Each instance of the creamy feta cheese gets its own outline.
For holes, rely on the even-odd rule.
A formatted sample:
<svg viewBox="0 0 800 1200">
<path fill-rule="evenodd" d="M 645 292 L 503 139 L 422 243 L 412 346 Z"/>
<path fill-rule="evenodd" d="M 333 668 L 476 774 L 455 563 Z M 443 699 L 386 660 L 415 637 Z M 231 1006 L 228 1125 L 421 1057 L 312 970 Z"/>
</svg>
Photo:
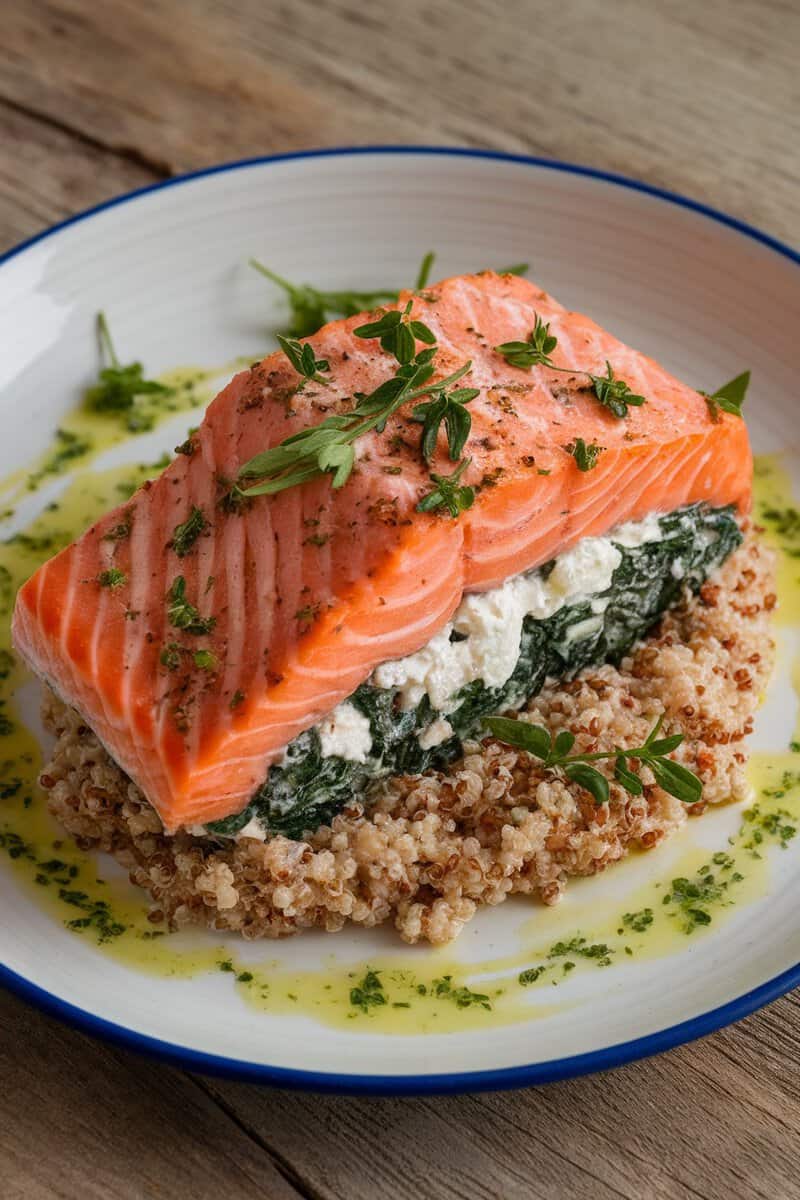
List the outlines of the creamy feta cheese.
<svg viewBox="0 0 800 1200">
<path fill-rule="evenodd" d="M 451 712 L 457 691 L 478 678 L 488 687 L 501 687 L 510 677 L 518 661 L 523 621 L 527 615 L 544 620 L 564 606 L 574 604 L 608 588 L 622 555 L 610 538 L 586 538 L 558 558 L 547 579 L 539 571 L 512 577 L 498 588 L 465 597 L 449 623 L 417 653 L 377 667 L 369 681 L 376 687 L 399 691 L 403 708 L 415 708 L 426 694 L 436 711 Z M 593 612 L 602 613 L 603 604 L 593 604 Z M 599 615 L 593 619 L 599 627 Z"/>
<path fill-rule="evenodd" d="M 322 755 L 326 757 L 335 756 L 354 762 L 365 763 L 372 746 L 372 739 L 369 720 L 347 700 L 339 705 L 318 724 L 317 729 L 320 739 Z"/>
<path fill-rule="evenodd" d="M 646 517 L 639 520 L 627 522 L 616 527 L 609 535 L 615 543 L 626 548 L 634 548 L 649 542 L 662 540 L 663 534 L 660 524 L 659 514 L 650 514 Z"/>
<path fill-rule="evenodd" d="M 419 734 L 418 739 L 420 747 L 424 750 L 432 749 L 446 741 L 453 735 L 453 728 L 449 722 L 443 718 L 437 718 Z"/>
</svg>

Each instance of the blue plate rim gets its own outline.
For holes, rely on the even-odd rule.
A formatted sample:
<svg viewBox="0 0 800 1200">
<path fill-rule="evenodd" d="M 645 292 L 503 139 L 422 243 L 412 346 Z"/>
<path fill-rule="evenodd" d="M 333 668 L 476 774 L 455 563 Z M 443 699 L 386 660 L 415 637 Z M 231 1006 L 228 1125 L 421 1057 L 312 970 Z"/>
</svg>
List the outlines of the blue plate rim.
<svg viewBox="0 0 800 1200">
<path fill-rule="evenodd" d="M 694 1040 L 739 1020 L 800 984 L 800 963 L 727 1003 L 660 1031 L 582 1054 L 516 1067 L 422 1075 L 358 1075 L 285 1068 L 212 1054 L 155 1038 L 108 1020 L 64 1000 L 0 963 L 0 984 L 43 1011 L 90 1035 L 188 1070 L 281 1087 L 320 1092 L 387 1095 L 422 1095 L 510 1089 L 547 1083 L 617 1067 Z M 800 264 L 800 252 L 752 225 L 704 203 L 624 175 L 560 160 L 491 150 L 423 145 L 379 145 L 314 149 L 253 157 L 204 168 L 147 185 L 90 207 L 46 229 L 0 255 L 0 267 L 37 244 L 80 222 L 149 194 L 209 176 L 293 160 L 360 155 L 435 155 L 496 160 L 596 179 L 642 193 L 698 213 L 764 245 L 795 264 Z"/>
</svg>

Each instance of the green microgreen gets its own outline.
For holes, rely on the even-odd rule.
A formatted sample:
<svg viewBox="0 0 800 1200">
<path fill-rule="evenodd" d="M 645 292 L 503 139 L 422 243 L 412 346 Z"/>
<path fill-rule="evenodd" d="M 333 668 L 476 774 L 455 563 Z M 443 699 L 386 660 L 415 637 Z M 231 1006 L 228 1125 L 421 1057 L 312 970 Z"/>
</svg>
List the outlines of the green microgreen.
<svg viewBox="0 0 800 1200">
<path fill-rule="evenodd" d="M 216 624 L 216 618 L 212 616 L 203 618 L 196 607 L 186 599 L 186 584 L 184 576 L 177 576 L 173 582 L 167 594 L 167 614 L 169 622 L 173 627 L 198 636 L 210 633 Z"/>
<path fill-rule="evenodd" d="M 333 316 L 352 316 L 386 302 L 397 301 L 397 289 L 379 289 L 369 292 L 362 292 L 350 290 L 323 290 L 307 284 L 294 284 L 270 269 L 252 257 L 249 264 L 283 290 L 288 298 L 291 311 L 291 319 L 287 334 L 295 338 L 307 337 L 316 332 Z"/>
<path fill-rule="evenodd" d="M 471 417 L 465 406 L 480 394 L 480 388 L 457 388 L 449 392 L 443 391 L 435 399 L 416 405 L 410 419 L 423 424 L 421 447 L 424 458 L 429 463 L 435 454 L 440 426 L 444 423 L 450 460 L 455 462 L 460 458 L 471 429 Z"/>
<path fill-rule="evenodd" d="M 350 990 L 350 1004 L 365 1013 L 369 1012 L 370 1008 L 386 1005 L 386 995 L 378 971 L 368 970 L 360 982 Z"/>
<path fill-rule="evenodd" d="M 101 311 L 96 318 L 101 354 L 109 363 L 99 371 L 99 382 L 85 392 L 84 402 L 89 411 L 125 414 L 127 429 L 132 432 L 139 432 L 152 428 L 153 415 L 141 411 L 136 404 L 137 398 L 147 395 L 167 395 L 173 390 L 162 383 L 145 378 L 143 365 L 138 361 L 125 365 L 121 363 L 116 353 L 105 314 Z"/>
<path fill-rule="evenodd" d="M 363 339 L 379 339 L 382 350 L 393 355 L 403 367 L 415 360 L 417 339 L 429 346 L 436 346 L 436 338 L 430 328 L 421 321 L 411 318 L 412 301 L 409 301 L 403 310 L 388 310 L 375 320 L 356 327 L 353 331 L 354 336 Z"/>
<path fill-rule="evenodd" d="M 396 302 L 399 297 L 399 289 L 377 289 L 372 291 L 340 290 L 324 290 L 309 284 L 294 284 L 252 257 L 249 264 L 282 290 L 287 296 L 291 312 L 290 324 L 286 332 L 290 337 L 301 338 L 310 336 L 335 316 L 348 317 L 369 311 L 382 304 Z M 423 258 L 416 277 L 415 290 L 420 291 L 427 286 L 435 258 L 434 252 L 428 251 Z M 521 263 L 497 270 L 499 274 L 525 274 L 529 264 Z"/>
<path fill-rule="evenodd" d="M 496 346 L 495 350 L 505 358 L 509 365 L 522 369 L 529 369 L 535 366 L 542 366 L 557 372 L 585 376 L 590 382 L 598 401 L 617 418 L 627 417 L 629 406 L 638 407 L 646 402 L 645 397 L 634 393 L 625 381 L 617 378 L 610 363 L 606 359 L 606 375 L 596 375 L 590 372 L 556 365 L 550 357 L 558 344 L 556 336 L 550 333 L 550 324 L 542 322 L 539 314 L 535 314 L 535 325 L 526 341 L 510 341 Z"/>
<path fill-rule="evenodd" d="M 439 394 L 465 375 L 472 365 L 468 362 L 443 380 L 430 382 L 433 369 L 425 351 L 368 395 L 358 394 L 356 407 L 349 412 L 328 417 L 319 424 L 292 435 L 275 447 L 252 458 L 240 468 L 235 491 L 242 497 L 272 494 L 330 473 L 334 489 L 342 487 L 349 477 L 355 462 L 354 442 L 372 429 L 382 433 L 390 416 L 409 401 Z M 261 480 L 252 486 L 241 488 L 238 484 L 249 479 Z"/>
<path fill-rule="evenodd" d="M 543 323 L 539 315 L 535 313 L 535 325 L 526 341 L 512 341 L 495 346 L 495 350 L 505 358 L 509 364 L 524 370 L 539 365 L 553 369 L 557 369 L 549 356 L 557 345 L 557 338 L 549 332 L 551 325 Z"/>
<path fill-rule="evenodd" d="M 605 448 L 592 442 L 588 444 L 581 438 L 576 438 L 570 445 L 565 448 L 574 458 L 579 470 L 583 472 L 588 472 L 596 466 L 600 455 Z"/>
<path fill-rule="evenodd" d="M 185 557 L 192 548 L 199 537 L 208 527 L 208 522 L 202 510 L 196 506 L 192 506 L 190 513 L 186 520 L 175 527 L 170 544 L 175 553 L 179 557 Z"/>
<path fill-rule="evenodd" d="M 321 373 L 329 370 L 328 360 L 316 359 L 314 350 L 310 343 L 302 343 L 294 339 L 278 334 L 277 338 L 282 349 L 293 367 L 303 378 L 300 388 L 308 381 L 313 381 L 328 386 L 328 382 Z"/>
<path fill-rule="evenodd" d="M 127 581 L 127 577 L 125 573 L 117 568 L 113 567 L 100 572 L 97 577 L 97 583 L 102 587 L 112 589 L 112 590 L 124 585 Z"/>
<path fill-rule="evenodd" d="M 461 485 L 459 481 L 471 462 L 470 457 L 461 462 L 451 475 L 447 476 L 431 473 L 431 479 L 436 486 L 422 497 L 416 506 L 419 512 L 433 512 L 445 509 L 454 519 L 473 505 L 475 496 L 474 489 L 467 485 Z"/>
<path fill-rule="evenodd" d="M 641 795 L 644 787 L 635 764 L 647 765 L 659 787 L 686 804 L 695 804 L 702 795 L 702 783 L 692 771 L 667 756 L 683 742 L 683 734 L 678 733 L 662 738 L 658 737 L 663 721 L 663 715 L 657 721 L 642 746 L 630 748 L 615 747 L 614 750 L 570 755 L 576 737 L 571 732 L 563 730 L 553 739 L 547 728 L 519 720 L 501 717 L 488 717 L 483 721 L 498 740 L 521 749 L 540 760 L 547 769 L 561 774 L 590 792 L 597 804 L 605 804 L 609 798 L 609 780 L 591 764 L 603 760 L 614 760 L 616 782 L 632 795 Z"/>
<path fill-rule="evenodd" d="M 742 407 L 750 381 L 750 371 L 748 370 L 724 384 L 712 394 L 700 391 L 706 400 L 711 418 L 715 423 L 719 421 L 719 413 L 722 411 L 735 416 L 742 417 Z"/>
</svg>

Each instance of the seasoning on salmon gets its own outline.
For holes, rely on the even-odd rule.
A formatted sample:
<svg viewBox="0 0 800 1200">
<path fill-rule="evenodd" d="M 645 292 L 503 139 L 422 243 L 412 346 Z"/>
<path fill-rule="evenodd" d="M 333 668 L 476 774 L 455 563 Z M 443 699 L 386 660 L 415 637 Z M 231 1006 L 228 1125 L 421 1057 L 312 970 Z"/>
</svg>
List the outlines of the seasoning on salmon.
<svg viewBox="0 0 800 1200">
<path fill-rule="evenodd" d="M 290 742 L 323 722 L 383 665 L 418 653 L 445 629 L 467 593 L 486 592 L 594 541 L 620 524 L 665 514 L 749 507 L 752 467 L 746 427 L 726 411 L 712 415 L 704 397 L 579 314 L 568 312 L 538 287 L 517 277 L 486 274 L 453 278 L 388 307 L 423 323 L 435 335 L 435 379 L 472 364 L 460 383 L 479 392 L 469 403 L 468 464 L 458 482 L 473 491 L 474 503 L 455 518 L 444 508 L 418 511 L 434 473 L 443 479 L 454 471 L 443 426 L 429 465 L 420 450 L 421 427 L 405 406 L 355 442 L 352 472 L 339 489 L 327 474 L 271 494 L 248 496 L 233 488 L 242 465 L 292 435 L 351 408 L 396 373 L 397 361 L 378 341 L 355 336 L 365 317 L 333 322 L 310 338 L 316 377 L 304 377 L 281 351 L 235 377 L 211 405 L 187 455 L 182 454 L 156 479 L 41 568 L 19 592 L 14 621 L 15 644 L 34 670 L 77 710 L 158 811 L 168 831 L 226 818 L 245 809 Z M 516 366 L 494 347 L 527 340 L 539 321 L 558 340 L 549 365 Z M 601 402 L 589 377 L 623 380 L 631 396 L 642 398 L 622 419 Z M 572 451 L 579 441 L 603 449 L 589 469 L 581 469 Z M 366 746 L 363 712 L 350 705 L 350 743 Z M 713 537 L 714 518 L 701 516 L 703 536 Z M 336 757 L 337 729 L 326 734 Z"/>
</svg>

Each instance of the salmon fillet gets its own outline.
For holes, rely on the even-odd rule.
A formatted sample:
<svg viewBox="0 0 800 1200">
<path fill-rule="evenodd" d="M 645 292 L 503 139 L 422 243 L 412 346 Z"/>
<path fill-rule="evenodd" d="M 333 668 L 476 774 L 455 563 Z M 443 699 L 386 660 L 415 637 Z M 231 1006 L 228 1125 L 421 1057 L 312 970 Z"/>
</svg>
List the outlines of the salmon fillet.
<svg viewBox="0 0 800 1200">
<path fill-rule="evenodd" d="M 317 357 L 330 362 L 329 385 L 308 384 L 298 391 L 299 376 L 281 351 L 237 375 L 210 405 L 200 429 L 166 470 L 38 570 L 19 592 L 14 617 L 14 643 L 33 669 L 77 710 L 158 811 L 168 831 L 220 819 L 242 810 L 286 745 L 349 696 L 382 663 L 417 651 L 448 621 L 466 591 L 484 590 L 546 562 L 589 535 L 603 535 L 616 524 L 700 501 L 748 510 L 752 476 L 751 453 L 744 421 L 724 413 L 712 420 L 705 398 L 580 314 L 569 312 L 530 281 L 488 273 L 451 278 L 424 292 L 399 297 L 437 336 L 437 378 L 473 362 L 462 383 L 481 390 L 471 404 L 470 466 L 462 481 L 476 487 L 475 505 L 457 519 L 415 507 L 432 484 L 420 451 L 420 426 L 401 408 L 380 434 L 374 431 L 358 440 L 356 466 L 345 486 L 333 491 L 329 476 L 235 507 L 224 501 L 242 463 L 328 415 L 352 408 L 354 393 L 368 393 L 394 374 L 397 364 L 377 343 L 353 335 L 364 316 L 333 322 L 309 339 Z M 527 337 L 538 315 L 559 341 L 552 360 L 575 374 L 515 367 L 493 349 L 497 344 Z M 603 375 L 607 363 L 647 402 L 619 420 L 600 404 L 582 372 Z M 606 448 L 593 469 L 582 472 L 566 447 L 578 437 Z M 169 622 L 178 588 L 198 613 L 194 629 Z M 203 530 L 183 556 L 174 533 L 197 509 Z M 433 471 L 452 471 L 442 433 Z M 179 667 L 165 665 L 165 647 Z"/>
</svg>

